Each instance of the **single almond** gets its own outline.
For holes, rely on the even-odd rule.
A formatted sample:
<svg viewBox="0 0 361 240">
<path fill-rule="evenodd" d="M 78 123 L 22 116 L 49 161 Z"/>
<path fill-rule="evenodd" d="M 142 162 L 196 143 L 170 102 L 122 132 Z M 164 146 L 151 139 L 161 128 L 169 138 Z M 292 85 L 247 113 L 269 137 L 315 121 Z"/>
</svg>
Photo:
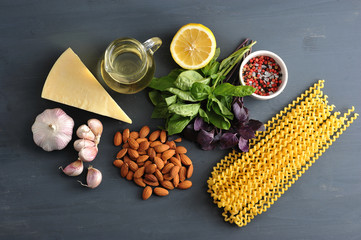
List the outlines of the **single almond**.
<svg viewBox="0 0 361 240">
<path fill-rule="evenodd" d="M 186 180 L 187 170 L 185 166 L 182 166 L 179 172 L 179 178 L 180 182 L 182 182 Z"/>
<path fill-rule="evenodd" d="M 121 168 L 121 171 L 120 172 L 122 177 L 125 178 L 127 175 L 129 171 L 129 168 L 127 163 L 124 163 Z"/>
<path fill-rule="evenodd" d="M 135 178 L 133 175 L 133 180 L 137 185 L 141 187 L 145 187 L 146 185 L 143 180 L 142 178 Z"/>
<path fill-rule="evenodd" d="M 158 139 L 160 135 L 160 130 L 155 130 L 157 131 L 152 132 L 149 137 L 150 142 L 151 141 L 154 141 Z"/>
<path fill-rule="evenodd" d="M 120 146 L 122 142 L 122 134 L 118 131 L 117 131 L 114 136 L 114 145 L 116 146 Z"/>
<path fill-rule="evenodd" d="M 147 155 L 142 155 L 138 157 L 136 161 L 137 161 L 137 164 L 144 163 L 147 159 L 148 161 L 149 156 Z"/>
<path fill-rule="evenodd" d="M 131 148 L 130 149 L 129 147 L 128 152 L 129 157 L 135 160 L 139 157 L 139 153 L 135 150 Z"/>
<path fill-rule="evenodd" d="M 159 141 L 155 141 L 153 142 L 148 146 L 152 147 L 159 146 L 157 145 L 161 145 L 163 144 Z"/>
<path fill-rule="evenodd" d="M 149 174 L 150 174 L 154 173 L 157 168 L 157 165 L 155 164 L 150 164 L 145 167 L 145 172 Z"/>
<path fill-rule="evenodd" d="M 123 158 L 127 152 L 128 148 L 124 148 L 122 149 L 118 152 L 116 157 L 119 158 Z"/>
<path fill-rule="evenodd" d="M 154 174 L 158 180 L 160 182 L 164 180 L 163 175 L 159 169 L 156 169 L 154 173 Z"/>
<path fill-rule="evenodd" d="M 124 129 L 123 132 L 122 136 L 124 144 L 125 143 L 126 143 L 130 135 L 130 130 L 128 129 Z"/>
<path fill-rule="evenodd" d="M 144 167 L 146 167 L 151 164 L 153 163 L 149 160 L 148 160 L 144 162 Z"/>
<path fill-rule="evenodd" d="M 171 149 L 168 150 L 163 152 L 161 157 L 163 160 L 167 160 L 171 158 L 175 153 L 175 150 Z"/>
<path fill-rule="evenodd" d="M 179 183 L 177 188 L 181 189 L 185 190 L 183 189 L 188 189 L 192 186 L 192 182 L 190 180 L 186 180 L 184 181 Z"/>
<path fill-rule="evenodd" d="M 188 178 L 192 178 L 191 177 L 193 174 L 193 169 L 194 171 L 193 164 L 189 165 L 189 166 L 187 170 L 187 174 L 186 177 Z"/>
<path fill-rule="evenodd" d="M 173 179 L 170 174 L 171 173 L 168 173 L 163 175 L 164 180 L 168 180 L 169 181 Z"/>
<path fill-rule="evenodd" d="M 184 154 L 187 153 L 187 149 L 183 146 L 177 146 L 176 149 L 176 153 L 180 154 Z"/>
<path fill-rule="evenodd" d="M 154 149 L 157 153 L 161 153 L 169 149 L 169 146 L 165 144 L 160 144 L 162 145 L 158 145 L 154 147 Z"/>
<path fill-rule="evenodd" d="M 192 162 L 190 158 L 186 155 L 184 154 L 180 154 L 180 156 L 182 164 L 188 166 L 192 164 Z"/>
<path fill-rule="evenodd" d="M 171 157 L 169 161 L 175 165 L 178 165 L 176 166 L 182 167 L 181 161 L 179 160 L 175 157 Z"/>
<path fill-rule="evenodd" d="M 145 187 L 142 193 L 142 198 L 143 200 L 147 200 L 152 194 L 152 190 L 153 191 L 151 187 L 150 186 L 146 186 L 148 187 Z"/>
<path fill-rule="evenodd" d="M 129 162 L 132 161 L 127 155 L 123 157 L 123 162 L 128 164 L 129 166 Z"/>
<path fill-rule="evenodd" d="M 174 164 L 172 163 L 167 163 L 163 168 L 161 172 L 164 174 L 165 174 L 169 173 L 174 166 Z"/>
<path fill-rule="evenodd" d="M 126 174 L 126 179 L 130 181 L 132 181 L 133 180 L 134 172 L 130 171 L 129 170 L 127 176 Z"/>
<path fill-rule="evenodd" d="M 148 148 L 147 152 L 149 156 L 149 158 L 153 160 L 156 155 L 156 153 L 154 149 L 155 148 Z"/>
<path fill-rule="evenodd" d="M 173 181 L 173 183 L 174 187 L 178 187 L 180 180 L 179 179 L 179 175 L 177 175 L 179 174 L 175 175 L 172 181 Z"/>
<path fill-rule="evenodd" d="M 171 149 L 176 149 L 176 145 L 174 141 L 168 141 L 164 144 L 167 144 L 170 148 Z"/>
<path fill-rule="evenodd" d="M 148 139 L 146 138 L 138 138 L 136 139 L 135 139 L 139 144 L 144 141 L 148 141 Z"/>
<path fill-rule="evenodd" d="M 139 148 L 138 150 L 138 154 L 141 155 L 146 155 L 147 153 L 147 151 L 143 150 L 145 151 L 139 151 Z"/>
<path fill-rule="evenodd" d="M 121 168 L 122 164 L 123 166 L 123 161 L 121 160 L 117 159 L 113 161 L 113 165 L 119 168 Z"/>
<path fill-rule="evenodd" d="M 165 188 L 169 190 L 173 190 L 174 188 L 174 186 L 172 182 L 168 180 L 163 180 L 165 181 L 161 181 L 160 184 Z"/>
<path fill-rule="evenodd" d="M 159 196 L 167 196 L 169 193 L 169 191 L 164 188 L 160 187 L 156 187 L 154 190 L 154 193 Z"/>
<path fill-rule="evenodd" d="M 174 166 L 170 171 L 169 173 L 171 178 L 173 179 L 176 175 L 178 175 L 180 168 L 179 166 Z"/>
<path fill-rule="evenodd" d="M 135 164 L 135 162 L 131 160 L 128 164 L 129 165 L 129 169 L 134 172 L 138 170 L 138 166 L 136 162 Z"/>
<path fill-rule="evenodd" d="M 149 148 L 150 144 L 149 144 L 148 140 L 146 140 L 141 142 L 140 141 L 138 151 L 145 151 Z"/>
<path fill-rule="evenodd" d="M 160 141 L 163 143 L 165 143 L 167 139 L 167 135 L 165 130 L 162 130 L 160 133 Z"/>
<path fill-rule="evenodd" d="M 145 169 L 144 165 L 143 167 L 140 167 L 136 170 L 134 174 L 134 178 L 140 178 L 144 175 Z"/>
<path fill-rule="evenodd" d="M 130 132 L 129 137 L 135 139 L 139 138 L 139 133 L 135 131 L 131 131 L 133 132 Z"/>
<path fill-rule="evenodd" d="M 127 141 L 126 143 L 124 143 L 122 147 L 125 148 L 129 148 L 129 145 Z"/>
<path fill-rule="evenodd" d="M 151 174 L 145 174 L 144 177 L 144 179 L 152 182 L 157 182 L 158 180 L 155 175 Z"/>
<path fill-rule="evenodd" d="M 183 141 L 182 140 L 182 138 L 178 138 L 173 141 L 180 143 L 179 142 Z"/>
<path fill-rule="evenodd" d="M 156 164 L 158 169 L 160 170 L 164 167 L 164 163 L 162 159 L 158 157 L 155 157 L 154 160 L 155 165 Z"/>
<path fill-rule="evenodd" d="M 150 132 L 150 128 L 148 126 L 144 126 L 140 129 L 139 133 L 139 137 L 141 138 L 145 138 L 149 133 Z"/>
<path fill-rule="evenodd" d="M 134 138 L 130 137 L 128 140 L 128 143 L 130 147 L 131 148 L 135 150 L 137 150 L 139 148 L 139 144 Z"/>
<path fill-rule="evenodd" d="M 154 182 L 152 181 L 146 180 L 148 179 L 143 179 L 144 183 L 150 186 L 157 187 L 155 186 L 159 186 L 159 184 L 158 180 Z"/>
</svg>

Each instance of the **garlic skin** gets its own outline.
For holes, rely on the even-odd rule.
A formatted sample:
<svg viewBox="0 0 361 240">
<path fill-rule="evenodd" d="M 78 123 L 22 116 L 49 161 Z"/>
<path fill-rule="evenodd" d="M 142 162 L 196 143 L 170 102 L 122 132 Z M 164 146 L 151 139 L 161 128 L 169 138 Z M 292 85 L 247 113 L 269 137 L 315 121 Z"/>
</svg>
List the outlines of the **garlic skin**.
<svg viewBox="0 0 361 240">
<path fill-rule="evenodd" d="M 87 162 L 90 162 L 94 160 L 98 152 L 98 148 L 95 146 L 93 147 L 85 147 L 80 150 L 78 154 L 80 160 Z"/>
<path fill-rule="evenodd" d="M 66 166 L 64 169 L 61 167 L 59 167 L 66 175 L 71 176 L 79 176 L 83 171 L 83 161 L 82 161 L 78 159 L 78 160 L 75 161 Z"/>
<path fill-rule="evenodd" d="M 92 141 L 96 140 L 95 139 L 95 135 L 94 134 L 89 127 L 85 124 L 82 125 L 78 128 L 76 132 L 77 136 L 81 139 L 86 139 Z"/>
<path fill-rule="evenodd" d="M 101 135 L 103 131 L 103 126 L 101 122 L 97 119 L 89 119 L 87 122 L 87 124 L 91 130 L 94 133 L 95 137 L 95 141 L 94 139 L 95 144 L 99 144 Z"/>
<path fill-rule="evenodd" d="M 46 151 L 60 150 L 65 148 L 71 140 L 73 131 L 74 123 L 73 119 L 69 116 L 60 108 L 53 109 L 47 109 L 36 117 L 34 124 L 32 125 L 33 139 L 35 143 Z"/>
<path fill-rule="evenodd" d="M 83 184 L 82 182 L 78 180 L 78 181 L 81 185 L 92 189 L 98 187 L 102 180 L 102 173 L 97 169 L 91 166 L 88 168 L 87 179 L 86 177 L 87 184 Z"/>
<path fill-rule="evenodd" d="M 79 139 L 75 141 L 73 145 L 75 150 L 79 152 L 82 148 L 87 147 L 93 147 L 97 145 L 92 141 L 85 139 Z"/>
</svg>

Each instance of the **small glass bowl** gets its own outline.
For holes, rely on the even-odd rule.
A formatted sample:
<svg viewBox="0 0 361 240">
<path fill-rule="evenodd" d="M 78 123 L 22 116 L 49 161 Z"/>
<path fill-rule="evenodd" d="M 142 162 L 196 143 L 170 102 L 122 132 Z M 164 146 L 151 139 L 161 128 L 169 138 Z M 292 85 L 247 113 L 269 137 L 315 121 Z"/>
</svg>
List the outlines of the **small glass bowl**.
<svg viewBox="0 0 361 240">
<path fill-rule="evenodd" d="M 239 73 L 240 81 L 242 85 L 246 85 L 245 80 L 244 82 L 242 71 L 244 67 L 245 64 L 249 62 L 249 60 L 255 57 L 266 56 L 273 58 L 281 68 L 282 78 L 281 77 L 282 82 L 277 91 L 267 96 L 262 96 L 255 93 L 254 92 L 251 96 L 256 99 L 261 100 L 268 100 L 273 98 L 277 96 L 283 91 L 287 84 L 288 78 L 288 71 L 286 66 L 283 60 L 276 54 L 272 52 L 264 50 L 260 50 L 252 53 L 247 56 L 242 63 L 240 67 Z"/>
</svg>

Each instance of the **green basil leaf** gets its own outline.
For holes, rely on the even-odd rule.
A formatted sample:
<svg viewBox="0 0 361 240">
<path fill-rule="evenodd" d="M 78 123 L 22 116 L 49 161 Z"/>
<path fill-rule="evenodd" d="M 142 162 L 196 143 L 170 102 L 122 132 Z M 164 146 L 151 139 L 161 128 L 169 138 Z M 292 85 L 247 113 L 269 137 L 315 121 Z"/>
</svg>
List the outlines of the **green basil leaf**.
<svg viewBox="0 0 361 240">
<path fill-rule="evenodd" d="M 151 116 L 151 118 L 167 118 L 169 116 L 168 107 L 164 101 L 162 102 L 161 102 L 155 106 Z"/>
<path fill-rule="evenodd" d="M 216 95 L 225 96 L 242 97 L 250 95 L 255 92 L 255 88 L 254 88 L 250 86 L 235 86 L 229 83 L 223 83 L 216 87 L 213 93 Z"/>
<path fill-rule="evenodd" d="M 160 92 L 156 90 L 152 90 L 154 91 L 150 91 L 148 94 L 150 99 L 153 104 L 153 105 L 157 105 L 158 104 L 162 101 L 163 101 L 163 99 Z"/>
<path fill-rule="evenodd" d="M 190 90 L 190 91 L 192 95 L 196 100 L 201 101 L 207 99 L 211 92 L 212 91 L 210 86 L 203 83 L 197 82 L 193 84 Z"/>
<path fill-rule="evenodd" d="M 180 73 L 184 71 L 183 69 L 174 69 L 166 76 L 159 78 L 153 78 L 148 86 L 149 87 L 156 90 L 165 91 L 167 88 L 176 86 L 174 84 L 174 83 Z"/>
<path fill-rule="evenodd" d="M 167 97 L 164 99 L 168 107 L 169 106 L 173 104 L 176 103 L 177 99 L 177 96 L 175 95 L 171 95 L 173 96 Z"/>
<path fill-rule="evenodd" d="M 178 134 L 176 133 L 181 133 L 185 127 L 189 124 L 194 117 L 186 117 L 175 114 L 174 115 L 170 117 L 167 123 L 167 130 L 169 135 Z"/>
<path fill-rule="evenodd" d="M 212 104 L 212 109 L 219 115 L 221 115 L 232 120 L 234 116 L 232 112 L 218 99 L 216 97 L 212 97 L 212 101 L 217 104 Z"/>
<path fill-rule="evenodd" d="M 212 111 L 207 111 L 207 115 L 209 118 L 210 123 L 214 125 L 216 127 L 222 129 L 227 130 L 229 129 L 231 125 L 228 119 L 220 115 L 219 115 Z"/>
<path fill-rule="evenodd" d="M 188 117 L 197 115 L 200 108 L 200 103 L 192 104 L 188 104 L 177 103 L 170 105 L 168 108 L 169 112 L 177 114 L 181 116 Z"/>
<path fill-rule="evenodd" d="M 176 95 L 177 95 L 177 97 L 181 99 L 181 100 L 193 102 L 197 102 L 196 98 L 195 100 L 194 98 L 190 92 L 191 91 L 184 91 L 177 88 L 172 87 L 165 90 L 167 90 L 168 91 Z"/>
<path fill-rule="evenodd" d="M 187 70 L 189 71 L 185 71 L 180 74 L 179 75 L 174 83 L 176 87 L 177 87 L 182 90 L 186 90 L 185 91 L 189 90 L 194 82 L 199 81 L 203 79 L 203 76 L 199 73 L 197 71 L 191 70 Z"/>
<path fill-rule="evenodd" d="M 206 76 L 211 76 L 217 73 L 219 69 L 220 63 L 216 61 L 211 65 L 211 67 L 208 72 L 208 75 Z"/>
<path fill-rule="evenodd" d="M 209 118 L 207 114 L 206 111 L 204 111 L 201 107 L 199 110 L 199 114 L 202 119 L 206 122 L 209 123 L 209 121 L 210 123 Z"/>
</svg>

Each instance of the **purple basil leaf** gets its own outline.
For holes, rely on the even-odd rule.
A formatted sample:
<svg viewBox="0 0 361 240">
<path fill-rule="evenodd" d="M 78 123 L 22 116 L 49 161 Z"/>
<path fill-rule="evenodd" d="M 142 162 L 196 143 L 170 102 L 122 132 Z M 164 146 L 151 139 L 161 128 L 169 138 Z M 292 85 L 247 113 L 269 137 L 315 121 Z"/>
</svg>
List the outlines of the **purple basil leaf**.
<svg viewBox="0 0 361 240">
<path fill-rule="evenodd" d="M 232 108 L 233 112 L 235 117 L 238 121 L 243 122 L 247 121 L 249 116 L 248 115 L 248 109 L 245 107 L 244 106 L 240 99 L 239 98 L 233 103 Z"/>
<path fill-rule="evenodd" d="M 265 131 L 265 127 L 263 123 L 257 120 L 251 119 L 250 119 L 247 124 L 248 127 L 249 125 L 250 129 L 251 127 L 253 131 Z"/>
<path fill-rule="evenodd" d="M 201 129 L 198 133 L 197 138 L 197 142 L 202 146 L 202 150 L 204 148 L 206 148 L 210 146 L 214 138 L 214 130 L 213 130 L 210 132 L 204 131 L 206 130 Z"/>
<path fill-rule="evenodd" d="M 252 128 L 248 126 L 244 126 L 240 128 L 239 128 L 237 132 L 238 132 L 239 135 L 243 138 L 247 140 L 251 139 L 255 137 L 255 134 Z"/>
<path fill-rule="evenodd" d="M 203 150 L 210 151 L 208 150 L 213 150 L 216 146 L 216 145 L 213 141 L 212 143 L 206 146 L 201 146 L 201 149 Z"/>
<path fill-rule="evenodd" d="M 222 129 L 219 129 L 219 131 L 214 137 L 213 143 L 216 143 L 221 139 L 222 135 Z"/>
<path fill-rule="evenodd" d="M 228 149 L 233 147 L 237 145 L 238 141 L 238 139 L 236 135 L 236 133 L 224 133 L 220 139 L 220 148 L 223 149 Z"/>
<path fill-rule="evenodd" d="M 241 137 L 239 137 L 238 146 L 240 150 L 244 152 L 248 152 L 249 149 L 248 140 L 245 139 Z"/>
<path fill-rule="evenodd" d="M 194 123 L 194 129 L 195 131 L 199 131 L 199 130 L 203 129 L 204 122 L 202 118 L 200 117 L 196 117 Z"/>
<path fill-rule="evenodd" d="M 198 132 L 194 131 L 194 128 L 193 123 L 190 124 L 184 129 L 182 133 L 183 133 L 184 138 L 189 140 L 192 141 L 196 141 L 197 139 L 197 133 Z"/>
</svg>

